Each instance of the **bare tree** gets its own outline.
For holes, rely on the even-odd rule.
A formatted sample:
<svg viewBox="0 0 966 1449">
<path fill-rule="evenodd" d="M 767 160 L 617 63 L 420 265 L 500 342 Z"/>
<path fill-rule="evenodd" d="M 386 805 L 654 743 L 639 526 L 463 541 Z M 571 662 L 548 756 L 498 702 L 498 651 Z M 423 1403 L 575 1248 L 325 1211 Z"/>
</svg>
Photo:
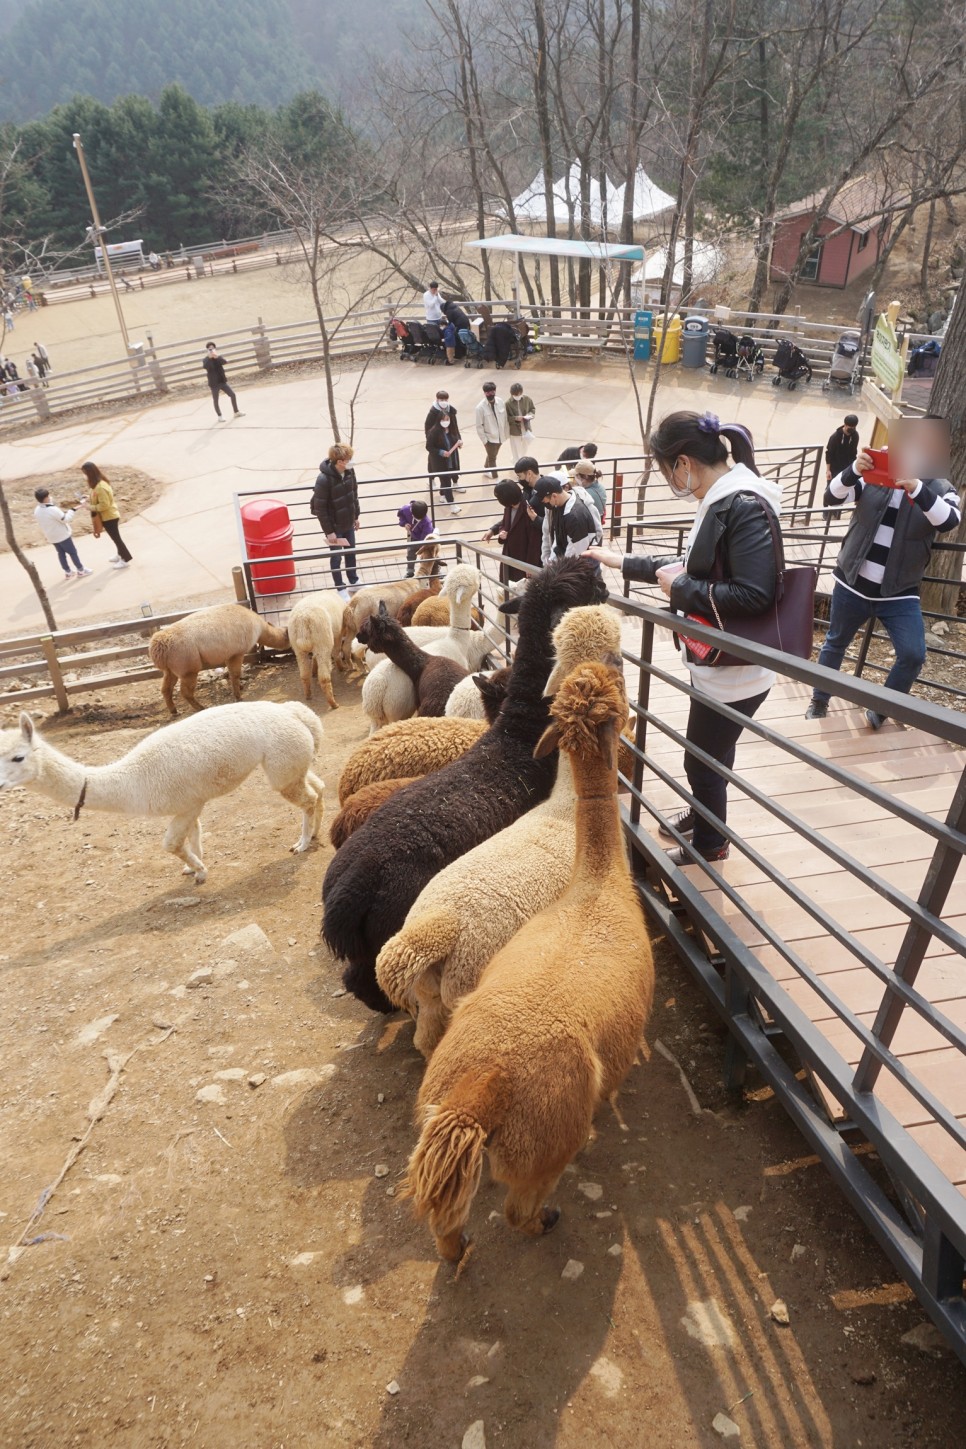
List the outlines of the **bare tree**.
<svg viewBox="0 0 966 1449">
<path fill-rule="evenodd" d="M 0 517 L 2 517 L 5 536 L 10 549 L 27 574 L 36 594 L 49 629 L 53 632 L 58 628 L 49 598 L 37 569 L 20 547 L 16 537 L 11 512 L 3 483 L 0 479 Z"/>
<path fill-rule="evenodd" d="M 930 410 L 950 422 L 950 479 L 957 488 L 961 501 L 966 493 L 966 305 L 962 286 L 951 314 L 930 397 Z M 963 560 L 962 552 L 939 550 L 932 553 L 929 572 L 941 579 L 949 581 L 949 585 L 925 584 L 922 590 L 922 604 L 927 609 L 956 615 Z M 942 536 L 941 543 L 966 544 L 966 513 L 957 531 Z"/>
</svg>

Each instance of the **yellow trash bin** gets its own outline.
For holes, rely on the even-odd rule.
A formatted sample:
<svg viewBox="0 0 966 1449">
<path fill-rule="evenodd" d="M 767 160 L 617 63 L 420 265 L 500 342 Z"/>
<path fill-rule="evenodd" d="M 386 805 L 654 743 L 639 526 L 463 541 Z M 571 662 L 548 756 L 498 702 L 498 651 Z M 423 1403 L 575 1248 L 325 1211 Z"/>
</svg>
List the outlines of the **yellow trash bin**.
<svg viewBox="0 0 966 1449">
<path fill-rule="evenodd" d="M 665 337 L 661 319 L 655 318 L 653 325 L 653 337 L 651 351 L 652 359 L 660 359 L 663 365 L 680 362 L 681 358 L 682 321 L 679 315 L 675 315 L 669 318 Z M 661 349 L 662 337 L 664 340 L 663 355 Z"/>
</svg>

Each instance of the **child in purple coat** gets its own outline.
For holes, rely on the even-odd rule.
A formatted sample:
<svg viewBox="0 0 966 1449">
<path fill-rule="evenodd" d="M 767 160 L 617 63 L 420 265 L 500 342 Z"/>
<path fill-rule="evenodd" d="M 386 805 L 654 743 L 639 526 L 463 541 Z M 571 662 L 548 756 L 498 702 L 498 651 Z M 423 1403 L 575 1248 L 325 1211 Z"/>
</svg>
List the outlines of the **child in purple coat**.
<svg viewBox="0 0 966 1449">
<path fill-rule="evenodd" d="M 422 500 L 410 500 L 409 504 L 397 510 L 398 526 L 405 528 L 412 545 L 407 550 L 407 568 L 406 577 L 413 577 L 420 547 L 434 531 L 433 521 L 429 516 L 428 504 Z"/>
</svg>

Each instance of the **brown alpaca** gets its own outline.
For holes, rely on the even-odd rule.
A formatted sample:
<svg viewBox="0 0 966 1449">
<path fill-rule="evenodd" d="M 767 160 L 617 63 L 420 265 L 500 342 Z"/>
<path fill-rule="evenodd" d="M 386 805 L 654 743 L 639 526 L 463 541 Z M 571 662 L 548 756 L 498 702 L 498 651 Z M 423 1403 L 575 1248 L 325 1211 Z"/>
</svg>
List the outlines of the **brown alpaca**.
<svg viewBox="0 0 966 1449">
<path fill-rule="evenodd" d="M 444 767 L 467 752 L 487 730 L 488 724 L 477 719 L 406 719 L 385 726 L 358 746 L 346 761 L 339 782 L 339 800 L 342 805 L 363 786 L 377 780 L 423 776 Z"/>
<path fill-rule="evenodd" d="M 427 542 L 420 548 L 414 578 L 405 578 L 393 582 L 366 586 L 355 593 L 345 606 L 341 632 L 336 644 L 336 656 L 348 670 L 350 662 L 350 646 L 362 625 L 378 608 L 380 601 L 384 602 L 390 613 L 394 613 L 409 597 L 423 588 L 426 575 L 435 575 L 439 567 L 438 558 L 439 546 L 437 542 Z"/>
<path fill-rule="evenodd" d="M 402 627 L 408 627 L 412 624 L 414 611 L 426 600 L 439 594 L 443 582 L 442 577 L 436 577 L 431 580 L 428 588 L 420 589 L 408 598 L 396 612 L 395 617 Z"/>
<path fill-rule="evenodd" d="M 233 698 L 237 701 L 241 699 L 241 676 L 244 657 L 259 644 L 279 650 L 289 649 L 288 631 L 272 626 L 246 607 L 233 603 L 197 610 L 173 624 L 157 630 L 149 641 L 148 652 L 152 662 L 163 673 L 162 692 L 164 701 L 172 715 L 176 714 L 173 696 L 175 682 L 180 683 L 180 694 L 195 711 L 203 708 L 194 693 L 199 673 L 208 668 L 227 666 Z"/>
<path fill-rule="evenodd" d="M 508 1185 L 504 1211 L 510 1225 L 536 1237 L 554 1227 L 560 1212 L 546 1202 L 564 1169 L 586 1142 L 597 1106 L 615 1094 L 634 1059 L 652 1002 L 654 975 L 650 944 L 625 854 L 617 800 L 617 748 L 628 705 L 621 676 L 607 665 L 591 663 L 579 666 L 563 682 L 551 708 L 552 722 L 536 748 L 540 756 L 559 746 L 570 758 L 576 789 L 577 851 L 573 874 L 562 898 L 528 922 L 489 964 L 477 988 L 458 1004 L 447 1032 L 428 1065 L 418 1101 L 421 1136 L 408 1165 L 407 1188 L 419 1217 L 427 1218 L 441 1257 L 457 1262 L 466 1247 L 466 1227 L 487 1150 L 493 1178 Z"/>
<path fill-rule="evenodd" d="M 332 845 L 337 849 L 358 829 L 379 806 L 399 789 L 411 782 L 415 776 L 374 781 L 357 791 L 347 799 L 331 824 L 329 834 Z"/>
<path fill-rule="evenodd" d="M 450 600 L 444 596 L 433 596 L 420 602 L 413 611 L 411 621 L 414 627 L 430 626 L 443 627 L 451 623 L 451 611 Z M 474 605 L 471 615 L 471 628 L 476 629 L 482 628 L 485 621 L 480 609 Z"/>
</svg>

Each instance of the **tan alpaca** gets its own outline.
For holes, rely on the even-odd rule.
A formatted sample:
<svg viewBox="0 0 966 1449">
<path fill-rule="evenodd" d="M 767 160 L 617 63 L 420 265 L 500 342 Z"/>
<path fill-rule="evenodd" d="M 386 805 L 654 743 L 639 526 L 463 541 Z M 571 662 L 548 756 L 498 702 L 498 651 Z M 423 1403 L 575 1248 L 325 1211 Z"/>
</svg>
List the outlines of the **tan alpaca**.
<svg viewBox="0 0 966 1449">
<path fill-rule="evenodd" d="M 348 669 L 350 661 L 350 650 L 352 642 L 365 621 L 374 613 L 378 612 L 379 603 L 384 601 L 390 613 L 394 613 L 413 594 L 425 586 L 426 576 L 435 575 L 439 568 L 439 542 L 426 542 L 419 551 L 414 578 L 404 578 L 388 583 L 368 585 L 358 590 L 345 605 L 341 629 L 337 644 L 337 656 Z"/>
<path fill-rule="evenodd" d="M 359 745 L 346 762 L 339 781 L 340 806 L 365 785 L 377 780 L 422 776 L 442 768 L 467 752 L 489 727 L 485 721 L 437 718 L 417 718 L 389 724 Z"/>
<path fill-rule="evenodd" d="M 616 670 L 600 664 L 583 664 L 565 679 L 551 707 L 552 723 L 536 748 L 543 754 L 558 746 L 569 754 L 576 788 L 577 852 L 573 875 L 561 900 L 529 921 L 489 965 L 476 989 L 458 1004 L 447 1032 L 428 1065 L 418 1102 L 421 1136 L 408 1164 L 407 1187 L 418 1216 L 427 1218 L 441 1257 L 457 1262 L 466 1247 L 465 1230 L 481 1174 L 484 1152 L 488 1152 L 492 1177 L 508 1186 L 504 1209 L 509 1224 L 536 1236 L 554 1227 L 560 1212 L 547 1203 L 564 1168 L 586 1143 L 596 1108 L 616 1092 L 637 1051 L 653 995 L 653 964 L 649 940 L 626 858 L 617 801 L 617 749 L 627 709 L 623 680 Z"/>
<path fill-rule="evenodd" d="M 151 637 L 148 647 L 149 658 L 162 673 L 162 696 L 171 714 L 176 715 L 173 695 L 175 683 L 179 683 L 181 696 L 195 711 L 203 708 L 194 694 L 199 673 L 205 669 L 227 665 L 233 698 L 237 701 L 241 699 L 241 674 L 244 657 L 259 644 L 281 650 L 289 648 L 288 633 L 271 625 L 247 608 L 238 604 L 223 604 L 195 611 L 173 624 L 157 630 Z"/>
<path fill-rule="evenodd" d="M 296 658 L 305 700 L 309 701 L 311 697 L 313 665 L 329 707 L 335 709 L 338 705 L 333 692 L 331 679 L 335 642 L 340 634 L 345 605 L 336 590 L 327 590 L 309 594 L 299 599 L 290 612 L 287 628 L 290 643 Z"/>
<path fill-rule="evenodd" d="M 363 787 L 347 799 L 330 825 L 329 835 L 331 843 L 337 849 L 364 823 L 374 811 L 399 789 L 411 783 L 414 776 L 374 781 Z"/>
</svg>

